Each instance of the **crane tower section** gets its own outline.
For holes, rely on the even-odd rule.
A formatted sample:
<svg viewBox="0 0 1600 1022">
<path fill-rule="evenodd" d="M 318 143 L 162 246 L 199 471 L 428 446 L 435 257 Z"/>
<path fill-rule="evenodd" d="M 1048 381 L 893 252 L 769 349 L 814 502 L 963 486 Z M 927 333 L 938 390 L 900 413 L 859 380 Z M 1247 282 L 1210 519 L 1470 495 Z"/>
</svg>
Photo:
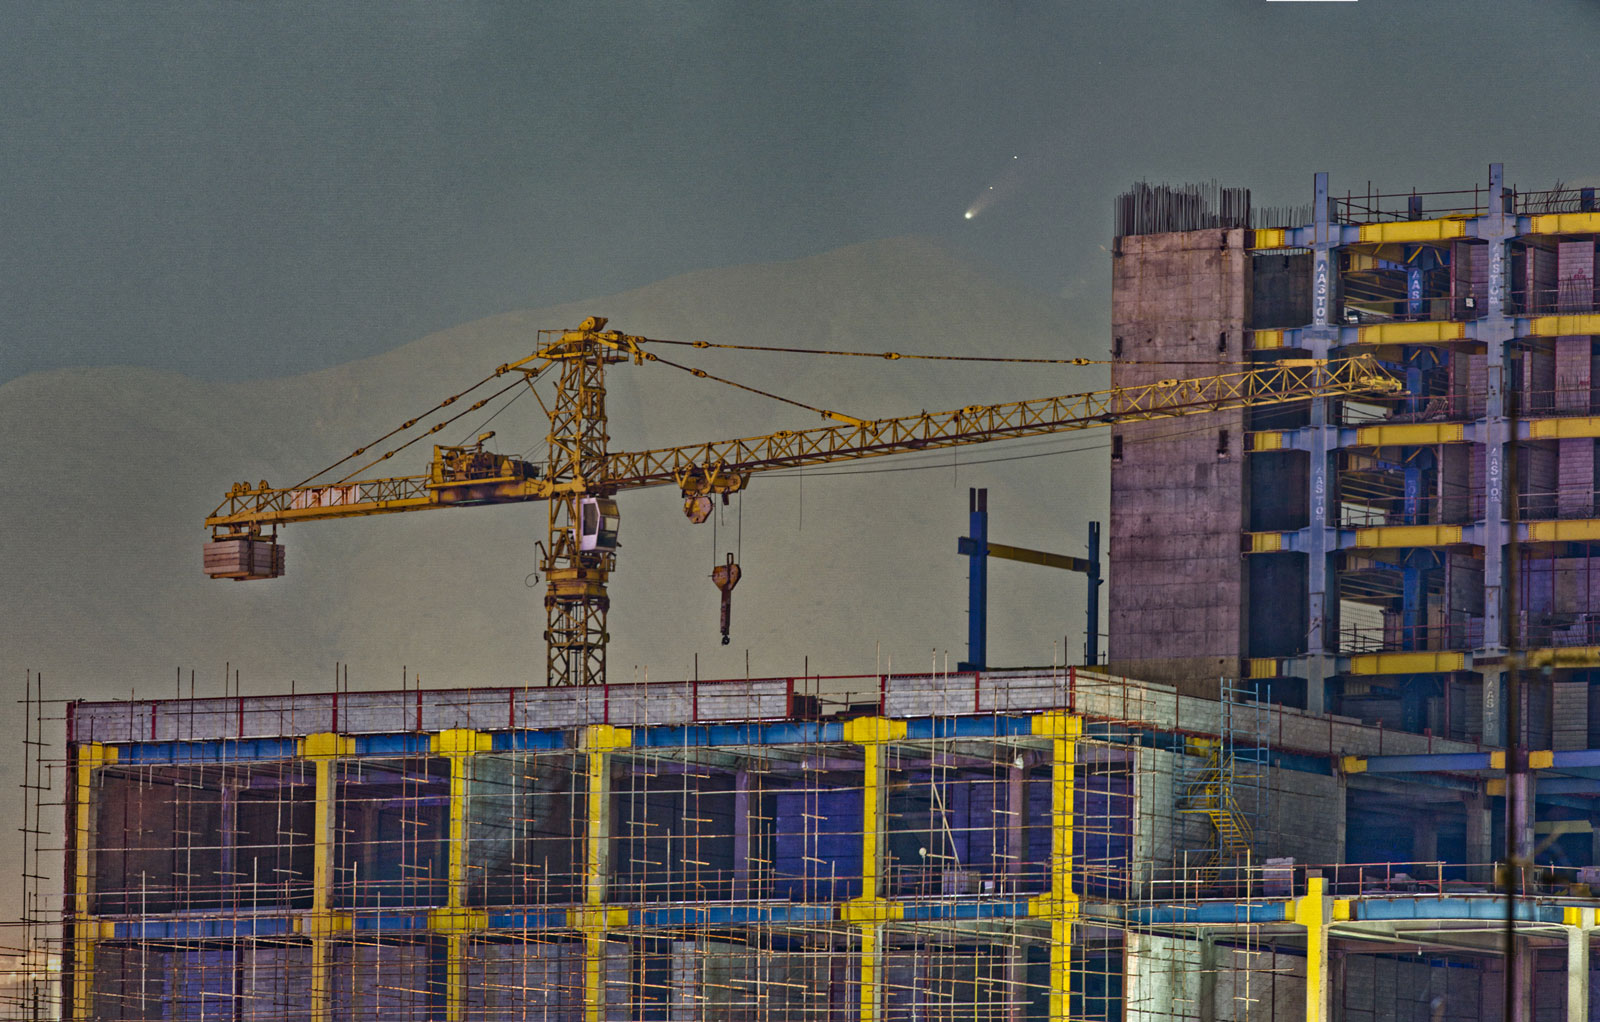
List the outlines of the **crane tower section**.
<svg viewBox="0 0 1600 1022">
<path fill-rule="evenodd" d="M 556 398 L 551 407 L 547 477 L 557 496 L 548 502 L 548 532 L 541 565 L 547 584 L 545 599 L 548 684 L 562 686 L 595 684 L 605 680 L 608 609 L 607 581 L 616 564 L 617 512 L 613 489 L 609 485 L 605 366 L 639 356 L 638 339 L 604 329 L 607 319 L 593 316 L 544 351 L 545 357 L 559 364 Z"/>
</svg>

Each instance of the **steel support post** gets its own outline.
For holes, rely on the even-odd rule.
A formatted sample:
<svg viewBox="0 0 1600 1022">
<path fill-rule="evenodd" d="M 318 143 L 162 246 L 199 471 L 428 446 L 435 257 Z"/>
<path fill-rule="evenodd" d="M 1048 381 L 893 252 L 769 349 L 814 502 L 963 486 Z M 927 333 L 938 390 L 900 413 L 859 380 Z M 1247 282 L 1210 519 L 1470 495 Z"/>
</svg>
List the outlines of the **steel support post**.
<svg viewBox="0 0 1600 1022">
<path fill-rule="evenodd" d="M 859 929 L 859 1022 L 878 1022 L 883 1012 L 883 976 L 881 962 L 881 947 L 884 924 L 902 917 L 902 907 L 884 898 L 883 871 L 886 844 L 888 777 L 887 743 L 905 738 L 906 722 L 877 717 L 868 717 L 845 721 L 843 740 L 863 747 L 863 785 L 860 895 L 842 907 L 842 917 Z"/>
<path fill-rule="evenodd" d="M 470 776 L 469 757 L 492 749 L 492 736 L 469 729 L 449 729 L 430 736 L 430 748 L 434 754 L 446 758 L 450 767 L 449 810 L 447 845 L 448 879 L 446 908 L 430 913 L 430 928 L 445 935 L 447 948 L 445 1022 L 460 1022 L 465 1018 L 467 1005 L 467 975 L 465 953 L 470 933 L 487 928 L 487 912 L 473 912 L 466 906 Z"/>
<path fill-rule="evenodd" d="M 584 1022 L 603 1022 L 605 1007 L 605 947 L 607 930 L 628 924 L 627 910 L 607 908 L 611 867 L 610 813 L 611 809 L 611 765 L 614 752 L 632 747 L 632 732 L 626 729 L 602 724 L 587 726 L 580 739 L 580 747 L 585 757 L 587 772 L 587 805 L 586 809 L 584 903 L 571 914 L 572 925 L 582 933 L 584 944 Z"/>
<path fill-rule="evenodd" d="M 91 878 L 94 867 L 93 786 L 95 769 L 118 762 L 117 747 L 90 741 L 76 747 L 73 781 L 73 815 L 72 900 L 70 922 L 72 957 L 72 985 L 71 1018 L 85 1022 L 95 1017 L 94 997 L 95 953 L 101 925 L 91 914 Z"/>
<path fill-rule="evenodd" d="M 1328 925 L 1333 915 L 1331 901 L 1325 894 L 1325 878 L 1312 876 L 1307 882 L 1307 894 L 1292 902 L 1293 921 L 1306 929 L 1305 1022 L 1331 1022 L 1331 984 L 1329 980 L 1329 950 Z"/>
<path fill-rule="evenodd" d="M 1100 522 L 1090 521 L 1088 528 L 1087 558 L 1090 564 L 1090 571 L 1087 577 L 1085 662 L 1089 667 L 1097 666 L 1099 661 L 1099 589 L 1102 583 L 1100 552 Z"/>
<path fill-rule="evenodd" d="M 1337 518 L 1329 512 L 1333 502 L 1330 457 L 1335 444 L 1336 424 L 1329 422 L 1329 398 L 1317 397 L 1310 401 L 1309 440 L 1307 570 L 1306 708 L 1311 714 L 1324 712 L 1326 698 L 1325 689 L 1330 670 L 1326 629 L 1328 617 L 1328 560 L 1335 541 L 1331 530 L 1337 526 Z M 1337 339 L 1338 331 L 1332 320 L 1338 285 L 1334 256 L 1336 236 L 1332 221 L 1327 172 L 1314 175 L 1312 322 L 1302 333 L 1311 358 L 1326 358 Z"/>
<path fill-rule="evenodd" d="M 1477 220 L 1477 237 L 1487 242 L 1487 302 L 1476 334 L 1486 345 L 1485 456 L 1484 561 L 1484 614 L 1482 654 L 1486 659 L 1504 655 L 1509 631 L 1517 629 L 1517 623 L 1504 621 L 1505 545 L 1511 537 L 1506 516 L 1505 461 L 1511 439 L 1506 403 L 1507 375 L 1507 347 L 1514 337 L 1514 320 L 1506 314 L 1505 305 L 1509 292 L 1507 243 L 1516 233 L 1515 217 L 1507 217 L 1503 202 L 1503 172 L 1501 164 L 1490 165 L 1488 212 Z M 1483 737 L 1486 744 L 1500 744 L 1506 741 L 1497 672 L 1484 672 L 1483 697 Z"/>
<path fill-rule="evenodd" d="M 313 862 L 312 910 L 301 921 L 301 931 L 309 937 L 311 951 L 310 1022 L 328 1022 L 332 1017 L 332 974 L 331 941 L 334 934 L 348 928 L 348 920 L 333 912 L 333 863 L 337 819 L 334 768 L 338 759 L 353 753 L 353 739 L 336 733 L 324 732 L 307 736 L 299 741 L 299 756 L 312 762 L 314 771 Z"/>
<path fill-rule="evenodd" d="M 987 574 L 988 552 L 987 525 L 987 489 L 969 489 L 969 509 L 968 650 L 967 660 L 958 665 L 958 669 L 965 671 L 980 671 L 986 669 L 987 599 Z"/>
<path fill-rule="evenodd" d="M 1030 915 L 1049 919 L 1051 927 L 1048 996 L 1048 1022 L 1066 1022 L 1070 1012 L 1073 925 L 1079 914 L 1079 902 L 1073 886 L 1074 857 L 1075 775 L 1077 742 L 1082 732 L 1082 718 L 1056 711 L 1036 715 L 1031 722 L 1033 735 L 1051 740 L 1051 852 L 1048 892 L 1030 902 Z"/>
</svg>

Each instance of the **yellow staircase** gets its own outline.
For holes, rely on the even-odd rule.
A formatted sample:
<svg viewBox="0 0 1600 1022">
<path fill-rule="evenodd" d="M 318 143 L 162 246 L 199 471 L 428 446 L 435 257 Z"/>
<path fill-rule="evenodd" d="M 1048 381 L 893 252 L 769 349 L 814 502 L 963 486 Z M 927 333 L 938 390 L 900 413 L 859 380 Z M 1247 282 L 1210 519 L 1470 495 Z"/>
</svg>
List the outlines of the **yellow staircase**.
<svg viewBox="0 0 1600 1022">
<path fill-rule="evenodd" d="M 1224 759 L 1220 743 L 1203 742 L 1207 757 L 1205 767 L 1186 787 L 1180 803 L 1180 811 L 1204 815 L 1215 831 L 1215 843 L 1208 857 L 1196 870 L 1196 880 L 1202 888 L 1214 884 L 1220 875 L 1223 866 L 1246 856 L 1253 850 L 1254 836 L 1250 822 L 1232 797 L 1229 787 L 1234 764 Z"/>
</svg>

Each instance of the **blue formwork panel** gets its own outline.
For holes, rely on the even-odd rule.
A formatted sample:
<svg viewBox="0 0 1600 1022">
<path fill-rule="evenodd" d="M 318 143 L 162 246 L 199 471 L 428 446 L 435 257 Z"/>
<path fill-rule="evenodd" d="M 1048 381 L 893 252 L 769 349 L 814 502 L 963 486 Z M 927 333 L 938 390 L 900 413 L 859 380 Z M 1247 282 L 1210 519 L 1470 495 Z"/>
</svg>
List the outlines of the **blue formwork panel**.
<svg viewBox="0 0 1600 1022">
<path fill-rule="evenodd" d="M 393 733 L 389 734 L 356 735 L 353 739 L 355 754 L 363 756 L 424 756 L 430 754 L 432 747 L 431 736 L 424 733 Z"/>
<path fill-rule="evenodd" d="M 837 743 L 843 741 L 843 724 L 837 721 L 781 721 L 654 727 L 635 729 L 633 746 L 657 748 Z"/>
<path fill-rule="evenodd" d="M 722 904 L 701 906 L 679 905 L 637 910 L 637 924 L 647 927 L 684 927 L 705 926 L 709 927 L 778 924 L 813 924 L 833 921 L 836 913 L 833 904 L 766 904 L 732 905 Z"/>
<path fill-rule="evenodd" d="M 969 738 L 974 739 L 1030 736 L 1032 732 L 1032 718 L 1024 716 L 959 716 L 922 718 L 907 721 L 907 739 L 923 740 Z"/>
<path fill-rule="evenodd" d="M 429 929 L 429 916 L 425 913 L 362 913 L 354 916 L 351 921 L 353 931 L 378 933 L 392 932 L 398 935 Z"/>
<path fill-rule="evenodd" d="M 1080 1019 L 1086 1022 L 1112 1022 L 1123 1019 L 1123 988 L 1124 974 L 1123 955 L 1119 949 L 1102 955 L 1082 956 L 1074 955 L 1073 962 L 1069 1012 L 1071 1019 Z"/>
<path fill-rule="evenodd" d="M 1009 918 L 1026 918 L 1029 914 L 1029 901 L 1024 899 L 976 900 L 952 900 L 912 903 L 904 905 L 902 919 L 907 921 L 973 920 Z"/>
<path fill-rule="evenodd" d="M 1239 924 L 1283 922 L 1287 917 L 1287 904 L 1281 901 L 1244 903 L 1226 902 L 1209 902 L 1193 905 L 1154 906 L 1150 907 L 1126 906 L 1123 911 L 1124 920 L 1133 925 L 1235 925 Z"/>
<path fill-rule="evenodd" d="M 525 930 L 565 929 L 570 923 L 567 909 L 545 909 L 543 910 L 526 910 L 488 913 L 488 921 L 490 929 Z"/>
<path fill-rule="evenodd" d="M 167 953 L 166 986 L 162 1017 L 177 1020 L 207 1020 L 217 1017 L 221 1005 L 231 1004 L 234 998 L 235 953 L 233 949 L 193 948 Z"/>
<path fill-rule="evenodd" d="M 1080 769 L 1075 794 L 1073 845 L 1075 886 L 1081 893 L 1097 898 L 1118 899 L 1125 897 L 1132 856 L 1132 776 L 1129 772 L 1087 771 Z"/>
<path fill-rule="evenodd" d="M 772 795 L 775 823 L 772 894 L 773 898 L 804 902 L 841 901 L 858 896 L 861 890 L 863 793 L 852 788 L 814 789 L 778 791 Z"/>
<path fill-rule="evenodd" d="M 118 746 L 118 763 L 131 765 L 167 765 L 197 763 L 223 763 L 290 759 L 296 755 L 296 740 L 282 738 L 263 738 L 259 739 L 235 739 L 189 742 L 142 742 Z"/>
<path fill-rule="evenodd" d="M 500 732 L 492 734 L 492 752 L 551 751 L 570 747 L 567 734 L 562 731 L 549 731 L 521 730 L 520 731 Z"/>
<path fill-rule="evenodd" d="M 1468 920 L 1503 921 L 1506 915 L 1505 900 L 1498 895 L 1474 898 L 1356 898 L 1352 905 L 1352 916 L 1358 920 Z M 1519 901 L 1515 906 L 1515 917 L 1520 921 L 1558 923 L 1563 921 L 1562 907 L 1554 905 L 1541 905 L 1527 901 Z"/>
<path fill-rule="evenodd" d="M 233 918 L 135 920 L 118 921 L 113 924 L 113 940 L 193 940 L 283 936 L 294 932 L 293 921 L 289 917 L 253 916 L 242 916 Z"/>
</svg>

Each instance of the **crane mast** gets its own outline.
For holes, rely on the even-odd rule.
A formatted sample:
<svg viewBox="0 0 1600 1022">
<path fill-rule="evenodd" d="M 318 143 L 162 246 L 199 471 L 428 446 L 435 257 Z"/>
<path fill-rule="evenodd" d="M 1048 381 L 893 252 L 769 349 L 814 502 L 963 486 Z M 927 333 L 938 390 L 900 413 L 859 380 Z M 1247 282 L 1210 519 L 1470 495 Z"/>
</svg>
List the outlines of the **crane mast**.
<svg viewBox="0 0 1600 1022">
<path fill-rule="evenodd" d="M 545 599 L 548 684 L 558 687 L 603 683 L 606 674 L 607 616 L 609 608 L 607 582 L 616 562 L 615 544 L 585 549 L 583 519 L 586 509 L 598 516 L 615 491 L 608 484 L 608 443 L 605 378 L 606 365 L 639 356 L 638 340 L 615 331 L 604 332 L 605 318 L 592 317 L 540 353 L 559 364 L 560 371 L 550 412 L 549 453 L 546 478 L 557 495 L 548 501 L 548 530 L 541 566 L 547 582 Z"/>
<path fill-rule="evenodd" d="M 436 446 L 428 473 L 414 476 L 299 484 L 285 489 L 237 482 L 205 522 L 213 536 L 205 551 L 205 570 L 211 577 L 244 580 L 282 576 L 285 562 L 274 530 L 281 524 L 434 509 L 543 500 L 547 505 L 547 531 L 538 562 L 545 577 L 547 684 L 554 686 L 600 685 L 606 678 L 608 591 L 617 556 L 617 492 L 669 484 L 678 487 L 689 519 L 702 522 L 757 472 L 959 446 L 1329 396 L 1393 395 L 1402 386 L 1369 354 L 1330 359 L 1287 359 L 1207 377 L 1163 380 L 1140 386 L 873 420 L 822 411 L 845 424 L 628 453 L 609 451 L 605 377 L 607 365 L 661 361 L 642 347 L 650 339 L 607 329 L 604 317 L 591 317 L 519 361 L 500 365 L 488 379 L 521 372 L 528 384 L 550 369 L 558 370 L 549 416 L 548 459 L 543 467 L 485 450 L 486 432 L 471 446 Z M 424 437 L 494 400 L 492 396 L 431 427 Z M 737 568 L 731 567 L 719 587 L 731 591 Z M 440 402 L 436 412 L 457 402 L 460 394 Z M 421 420 L 411 419 L 389 435 L 412 428 Z"/>
</svg>

